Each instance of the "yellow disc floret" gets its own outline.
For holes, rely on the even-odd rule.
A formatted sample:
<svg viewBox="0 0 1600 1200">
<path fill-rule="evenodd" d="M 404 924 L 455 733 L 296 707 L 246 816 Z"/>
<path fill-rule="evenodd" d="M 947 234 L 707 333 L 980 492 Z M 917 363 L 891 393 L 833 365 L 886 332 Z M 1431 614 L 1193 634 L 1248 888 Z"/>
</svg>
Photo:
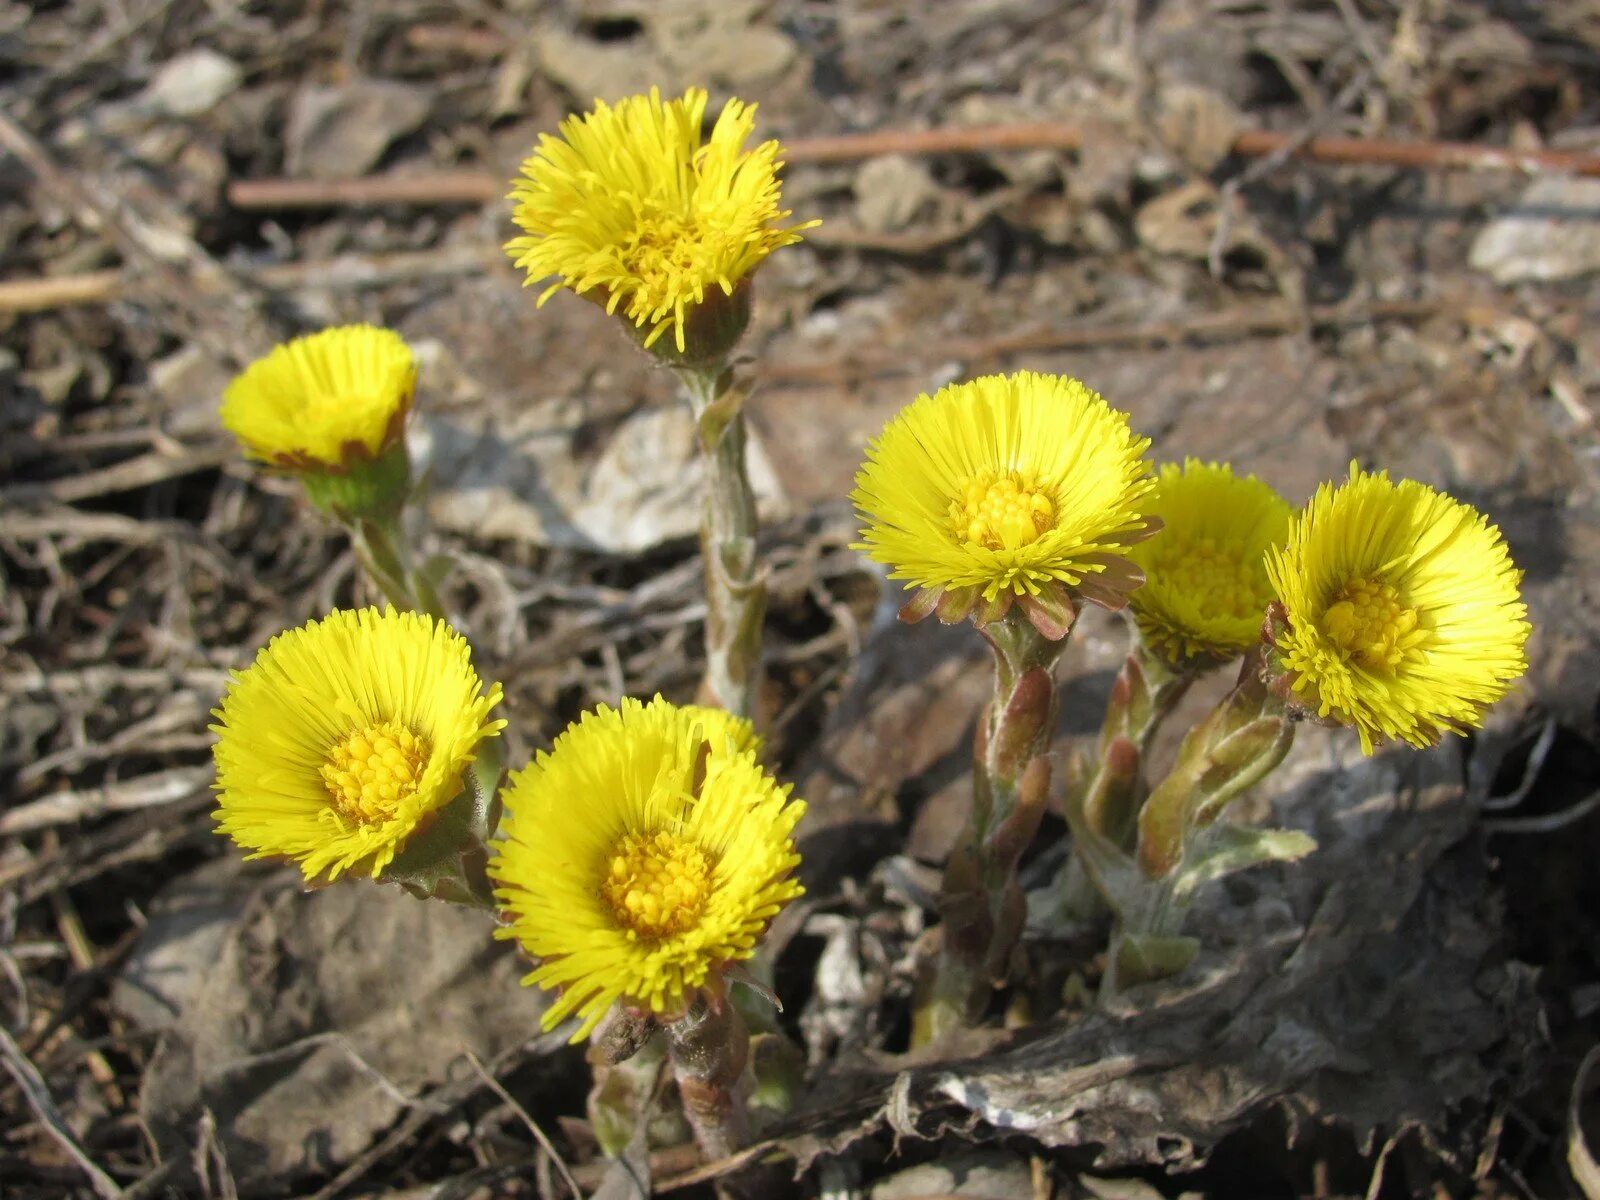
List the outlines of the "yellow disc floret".
<svg viewBox="0 0 1600 1200">
<path fill-rule="evenodd" d="M 773 250 L 797 242 L 809 224 L 785 228 L 778 175 L 780 145 L 774 140 L 746 149 L 754 124 L 755 106 L 730 99 L 717 119 L 708 142 L 701 139 L 708 93 L 692 87 L 679 99 L 664 101 L 657 90 L 610 105 L 597 101 L 594 111 L 563 121 L 558 138 L 546 134 L 512 186 L 513 220 L 525 232 L 505 247 L 530 282 L 556 277 L 540 297 L 541 304 L 563 286 L 579 294 L 594 292 L 609 312 L 620 312 L 644 332 L 647 347 L 670 332 L 681 354 L 689 310 L 705 302 L 712 288 L 728 296 Z"/>
<path fill-rule="evenodd" d="M 673 832 L 661 829 L 653 834 L 625 833 L 614 849 L 601 893 L 618 921 L 638 936 L 657 939 L 683 932 L 700 918 L 710 893 L 712 861 L 703 848 Z"/>
<path fill-rule="evenodd" d="M 1283 627 L 1275 636 L 1278 661 L 1298 698 L 1318 715 L 1356 728 L 1366 752 L 1392 738 L 1420 747 L 1481 724 L 1484 713 L 1526 669 L 1525 645 L 1530 629 L 1519 590 L 1520 576 L 1497 529 L 1475 510 L 1421 483 L 1366 473 L 1353 464 L 1347 482 L 1323 486 L 1293 523 L 1285 545 L 1269 554 L 1268 572 L 1284 611 Z"/>
<path fill-rule="evenodd" d="M 396 719 L 387 719 L 351 732 L 334 745 L 320 771 L 334 805 L 350 820 L 369 822 L 390 820 L 405 801 L 415 794 L 431 751 L 428 742 Z"/>
<path fill-rule="evenodd" d="M 425 615 L 368 609 L 340 612 L 276 636 L 249 667 L 236 673 L 214 716 L 218 828 L 256 857 L 284 857 L 296 861 L 307 879 L 334 878 L 351 869 L 378 877 L 415 832 L 461 793 L 464 774 L 483 738 L 495 735 L 505 722 L 488 718 L 501 696 L 498 684 L 486 691 L 473 667 L 466 641 L 446 625 Z"/>
<path fill-rule="evenodd" d="M 1131 606 L 1145 645 L 1173 665 L 1231 659 L 1259 641 L 1262 621 L 1273 594 L 1266 573 L 1266 551 L 1284 541 L 1291 509 L 1269 486 L 1253 476 L 1238 476 L 1226 465 L 1190 459 L 1181 464 L 1163 464 L 1148 508 L 1163 521 L 1163 529 L 1129 555 L 1144 570 L 1145 584 L 1132 595 Z"/>
<path fill-rule="evenodd" d="M 970 480 L 962 489 L 959 498 L 951 502 L 949 515 L 957 537 L 962 541 L 993 550 L 1014 550 L 1035 540 L 1053 526 L 1055 509 L 1049 496 L 1029 481 L 1008 473 L 1003 475 Z"/>
<path fill-rule="evenodd" d="M 1329 639 L 1356 663 L 1370 671 L 1392 675 L 1407 661 L 1421 662 L 1420 650 L 1430 638 L 1429 630 L 1420 627 L 1418 610 L 1401 605 L 1395 586 L 1358 577 L 1342 588 L 1322 617 L 1322 629 Z"/>
<path fill-rule="evenodd" d="M 802 889 L 790 876 L 800 861 L 791 834 L 804 808 L 757 763 L 749 724 L 709 710 L 674 706 L 659 698 L 646 704 L 627 698 L 616 711 L 602 705 L 571 726 L 502 790 L 506 823 L 489 869 L 507 921 L 499 936 L 515 938 L 540 965 L 524 981 L 561 992 L 544 1019 L 548 1029 L 574 1013 L 582 1020 L 574 1041 L 587 1036 L 616 1001 L 663 1015 L 676 1015 L 728 963 L 749 957 L 770 919 Z"/>
<path fill-rule="evenodd" d="M 254 457 L 286 467 L 342 469 L 358 459 L 372 459 L 399 439 L 415 391 L 416 368 L 411 351 L 397 332 L 365 325 L 330 328 L 283 344 L 252 364 L 231 382 L 224 395 L 220 419 Z"/>
<path fill-rule="evenodd" d="M 1044 585 L 1073 585 L 1107 570 L 1108 562 L 1146 535 L 1145 500 L 1154 483 L 1143 455 L 1150 442 L 1132 433 L 1126 418 L 1081 382 L 1066 377 L 1023 372 L 982 377 L 920 396 L 896 416 L 870 446 L 852 497 L 863 525 L 860 550 L 891 568 L 890 577 L 924 590 L 975 589 L 987 599 L 1037 593 Z"/>
</svg>

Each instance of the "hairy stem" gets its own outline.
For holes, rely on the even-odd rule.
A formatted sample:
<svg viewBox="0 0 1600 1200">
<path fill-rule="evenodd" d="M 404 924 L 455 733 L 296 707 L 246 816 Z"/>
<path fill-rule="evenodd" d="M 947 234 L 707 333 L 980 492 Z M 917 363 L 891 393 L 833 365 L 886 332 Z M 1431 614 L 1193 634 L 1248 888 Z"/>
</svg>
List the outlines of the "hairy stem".
<svg viewBox="0 0 1600 1200">
<path fill-rule="evenodd" d="M 400 512 L 396 510 L 392 515 L 355 517 L 348 527 L 356 555 L 367 575 L 388 601 L 399 610 L 421 612 L 442 621 L 446 619 L 442 602 L 426 573 L 414 569 L 401 526 Z"/>
<path fill-rule="evenodd" d="M 707 604 L 706 632 L 706 672 L 702 687 L 703 700 L 749 720 L 755 717 L 762 674 L 761 645 L 766 596 L 765 583 L 756 565 L 757 511 L 746 465 L 746 432 L 742 407 L 743 395 L 730 368 L 680 369 L 696 424 L 705 476 L 701 534 Z"/>
<path fill-rule="evenodd" d="M 1068 641 L 1046 639 L 1016 611 L 982 630 L 995 654 L 995 695 L 978 727 L 974 749 L 974 797 L 966 828 L 946 867 L 941 896 L 943 939 L 932 979 L 925 984 L 914 1015 L 913 1042 L 928 1044 L 980 1018 L 991 987 L 1007 978 L 1024 923 L 1025 904 L 1016 876 L 1017 863 L 1033 839 L 1046 805 L 1050 776 L 1048 751 L 1056 715 L 1054 668 Z"/>
<path fill-rule="evenodd" d="M 727 1157 L 748 1143 L 750 1131 L 747 1103 L 754 1084 L 750 1069 L 750 1037 L 744 1020 L 724 992 L 696 1000 L 683 1016 L 666 1024 L 670 1057 L 686 1117 L 708 1162 Z"/>
</svg>

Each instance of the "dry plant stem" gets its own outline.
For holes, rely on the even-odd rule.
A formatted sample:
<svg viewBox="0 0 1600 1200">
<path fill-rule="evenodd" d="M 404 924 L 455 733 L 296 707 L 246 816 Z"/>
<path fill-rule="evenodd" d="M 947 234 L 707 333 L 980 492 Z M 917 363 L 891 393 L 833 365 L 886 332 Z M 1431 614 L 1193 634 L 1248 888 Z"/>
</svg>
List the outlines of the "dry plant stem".
<svg viewBox="0 0 1600 1200">
<path fill-rule="evenodd" d="M 1331 136 L 1305 139 L 1280 131 L 1244 130 L 1236 137 L 1230 152 L 1241 157 L 1260 158 L 1287 153 L 1297 159 L 1334 165 L 1363 165 L 1432 170 L 1502 171 L 1529 174 L 1600 176 L 1600 155 L 1579 151 L 1516 148 L 1460 142 L 1358 138 Z M 397 204 L 489 203 L 501 200 L 506 187 L 499 173 L 456 170 L 419 175 L 370 177 L 335 181 L 281 178 L 230 181 L 227 190 L 228 203 L 237 210 L 254 211 L 315 207 L 366 207 Z M 1057 122 L 1024 122 L 1013 124 L 914 130 L 890 130 L 785 140 L 784 157 L 790 165 L 851 162 L 891 154 L 913 155 L 1050 149 L 1068 151 L 1080 148 L 1083 133 L 1075 125 Z"/>
<path fill-rule="evenodd" d="M 913 1044 L 929 1044 L 980 1018 L 992 985 L 1006 977 L 1025 919 L 1025 901 L 1016 877 L 1017 862 L 1034 837 L 1047 802 L 1050 772 L 1047 754 L 1056 716 L 1054 669 L 1071 636 L 1047 640 L 1014 608 L 1009 615 L 981 629 L 995 656 L 995 697 L 978 725 L 974 749 L 973 803 L 966 828 L 947 864 L 941 894 L 942 943 L 931 987 L 920 997 L 914 1015 Z"/>
<path fill-rule="evenodd" d="M 666 1023 L 670 1059 L 686 1117 L 708 1162 L 731 1155 L 751 1140 L 747 1103 L 754 1084 L 750 1069 L 749 1034 L 745 1021 L 724 991 L 699 997 L 682 1017 Z"/>
<path fill-rule="evenodd" d="M 746 436 L 741 393 L 730 367 L 679 368 L 695 420 L 705 475 L 701 538 L 707 604 L 706 639 L 706 669 L 701 699 L 741 717 L 754 720 L 762 673 L 761 644 L 766 597 L 764 580 L 756 567 L 757 511 L 746 465 Z"/>
</svg>

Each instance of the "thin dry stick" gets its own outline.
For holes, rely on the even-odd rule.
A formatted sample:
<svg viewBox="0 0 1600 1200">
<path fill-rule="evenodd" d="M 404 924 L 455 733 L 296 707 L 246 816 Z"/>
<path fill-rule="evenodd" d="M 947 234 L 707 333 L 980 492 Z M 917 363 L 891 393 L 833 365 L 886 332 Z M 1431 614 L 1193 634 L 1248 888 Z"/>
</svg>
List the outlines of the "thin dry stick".
<svg viewBox="0 0 1600 1200">
<path fill-rule="evenodd" d="M 553 1162 L 573 1196 L 574 1200 L 582 1200 L 583 1193 L 565 1162 L 541 1127 L 486 1068 L 474 1054 L 468 1052 L 467 1057 L 470 1064 L 490 1089 L 515 1112 Z"/>
<path fill-rule="evenodd" d="M 1423 169 L 1507 171 L 1528 174 L 1568 174 L 1600 177 L 1600 154 L 1542 149 L 1524 150 L 1460 142 L 1318 136 L 1302 142 L 1298 134 L 1249 129 L 1238 134 L 1230 150 L 1241 157 L 1259 158 L 1282 154 L 1310 162 Z M 390 177 L 379 176 L 343 181 L 278 178 L 233 181 L 226 190 L 229 203 L 238 210 L 265 211 L 295 208 L 364 207 L 397 204 L 485 203 L 503 198 L 508 185 L 499 173 L 451 171 Z M 794 139 L 783 146 L 788 164 L 842 163 L 891 154 L 917 155 L 1039 149 L 1074 150 L 1082 144 L 1078 127 L 1053 121 L 921 130 L 895 130 Z"/>
<path fill-rule="evenodd" d="M 86 1175 L 95 1193 L 105 1200 L 118 1200 L 124 1190 L 93 1162 L 77 1142 L 50 1095 L 42 1076 L 5 1029 L 0 1025 L 0 1055 L 26 1100 L 46 1130 Z"/>
<path fill-rule="evenodd" d="M 55 793 L 0 814 L 0 836 L 35 832 L 54 826 L 73 823 L 110 814 L 160 806 L 183 800 L 204 791 L 212 775 L 212 767 L 177 768 L 80 791 Z"/>
<path fill-rule="evenodd" d="M 69 209 L 75 223 L 110 240 L 129 263 L 137 264 L 146 275 L 150 298 L 158 299 L 171 326 L 205 346 L 222 361 L 246 361 L 264 352 L 276 341 L 273 326 L 252 289 L 181 231 L 181 223 L 169 204 L 160 212 L 141 212 L 117 198 L 115 189 L 91 178 L 68 170 L 58 163 L 46 146 L 0 110 L 0 148 L 9 152 L 31 173 L 39 187 Z"/>
<path fill-rule="evenodd" d="M 445 277 L 480 272 L 504 262 L 503 254 L 449 247 L 443 249 L 401 252 L 374 256 L 345 255 L 329 260 L 237 268 L 238 276 L 264 289 L 284 291 L 307 287 L 323 289 L 358 289 L 417 279 Z M 70 276 L 0 281 L 0 312 L 32 312 L 83 304 L 101 304 L 138 292 L 142 279 L 137 271 L 111 269 Z"/>
</svg>

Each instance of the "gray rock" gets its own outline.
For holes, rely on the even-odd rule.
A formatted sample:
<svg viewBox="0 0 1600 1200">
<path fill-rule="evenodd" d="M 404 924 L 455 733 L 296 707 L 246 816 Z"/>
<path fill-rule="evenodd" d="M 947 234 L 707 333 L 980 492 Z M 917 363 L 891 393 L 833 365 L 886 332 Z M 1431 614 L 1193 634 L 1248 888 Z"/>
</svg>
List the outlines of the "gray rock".
<svg viewBox="0 0 1600 1200">
<path fill-rule="evenodd" d="M 693 421 L 685 405 L 672 401 L 645 408 L 626 419 L 596 452 L 581 455 L 583 408 L 568 400 L 537 401 L 511 417 L 462 423 L 426 414 L 413 427 L 413 449 L 430 470 L 429 516 L 439 527 L 536 543 L 632 554 L 693 534 L 698 530 L 703 469 Z M 763 519 L 772 520 L 784 512 L 782 491 L 769 460 L 752 430 L 747 446 L 750 481 Z"/>
<path fill-rule="evenodd" d="M 139 1112 L 167 1152 L 185 1155 L 203 1111 L 210 1110 L 230 1170 L 243 1192 L 281 1192 L 306 1173 L 331 1171 L 358 1154 L 431 1088 L 468 1067 L 468 1053 L 486 1061 L 538 1034 L 545 996 L 518 984 L 526 966 L 510 946 L 493 940 L 490 915 L 440 902 L 421 902 L 394 888 L 354 879 L 307 894 L 292 871 L 276 871 L 265 878 L 231 858 L 177 882 L 161 904 L 117 991 L 123 1010 L 150 1024 L 169 1024 L 147 1069 Z"/>
<path fill-rule="evenodd" d="M 1511 209 L 1488 224 L 1472 244 L 1469 265 L 1503 284 L 1567 279 L 1600 270 L 1600 179 L 1550 177 L 1535 180 Z"/>
<path fill-rule="evenodd" d="M 201 48 L 180 55 L 163 64 L 139 97 L 141 107 L 155 114 L 174 117 L 196 117 L 205 113 L 239 87 L 243 77 L 242 69 L 229 58 L 212 50 Z"/>
<path fill-rule="evenodd" d="M 396 82 L 365 80 L 338 87 L 306 87 L 297 92 L 290 106 L 285 132 L 287 168 L 290 174 L 321 179 L 355 178 L 371 170 L 394 141 L 420 127 L 430 108 L 430 92 Z"/>
<path fill-rule="evenodd" d="M 974 1200 L 1006 1200 L 1033 1195 L 1029 1166 L 1021 1159 L 1000 1152 L 978 1152 L 947 1157 L 941 1161 L 922 1164 L 899 1172 L 875 1184 L 870 1191 L 870 1200 L 925 1200 L 929 1197 L 970 1197 Z"/>
</svg>

